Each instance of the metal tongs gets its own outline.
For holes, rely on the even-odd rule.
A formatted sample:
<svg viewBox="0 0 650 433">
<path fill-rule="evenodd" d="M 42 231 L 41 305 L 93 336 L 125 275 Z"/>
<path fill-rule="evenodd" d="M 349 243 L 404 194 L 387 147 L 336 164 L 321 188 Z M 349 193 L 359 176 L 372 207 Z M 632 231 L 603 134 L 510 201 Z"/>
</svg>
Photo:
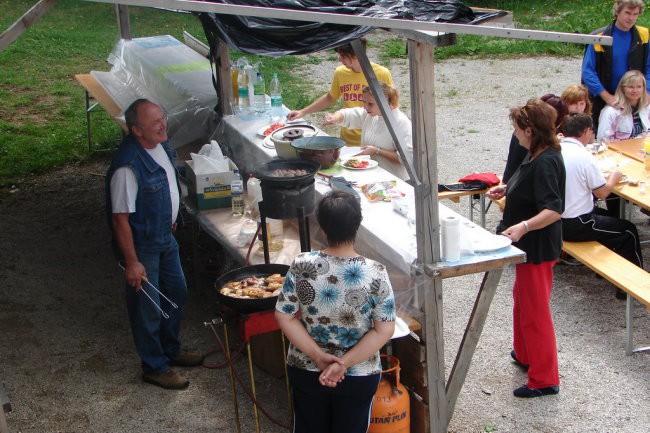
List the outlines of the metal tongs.
<svg viewBox="0 0 650 433">
<path fill-rule="evenodd" d="M 342 190 L 347 192 L 354 196 L 358 200 L 360 201 L 360 197 L 356 190 L 352 187 L 356 186 L 356 182 L 348 180 L 341 176 L 334 176 L 326 174 L 319 172 L 319 175 L 329 179 L 329 186 L 334 190 Z"/>
<path fill-rule="evenodd" d="M 170 304 L 174 309 L 178 309 L 178 305 L 171 300 L 156 287 L 152 283 L 151 284 L 145 276 L 141 279 L 145 282 Z M 160 312 L 165 319 L 169 319 L 169 316 L 144 289 L 145 288 L 141 288 L 140 292 L 143 293 Z M 118 265 L 122 270 L 126 271 L 125 266 L 120 262 L 118 262 Z"/>
</svg>

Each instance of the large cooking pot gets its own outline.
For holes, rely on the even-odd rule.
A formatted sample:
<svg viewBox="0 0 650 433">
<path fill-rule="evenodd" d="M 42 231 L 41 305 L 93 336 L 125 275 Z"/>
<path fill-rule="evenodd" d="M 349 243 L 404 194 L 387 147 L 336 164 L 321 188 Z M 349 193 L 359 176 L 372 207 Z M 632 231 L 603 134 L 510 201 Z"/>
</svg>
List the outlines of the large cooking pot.
<svg viewBox="0 0 650 433">
<path fill-rule="evenodd" d="M 239 281 L 249 277 L 266 277 L 276 273 L 285 276 L 289 268 L 289 265 L 277 264 L 261 264 L 235 269 L 224 274 L 215 281 L 215 288 L 219 302 L 223 305 L 228 307 L 240 313 L 246 314 L 274 309 L 278 297 L 274 296 L 266 298 L 254 299 L 234 298 L 220 293 L 220 289 L 229 282 L 234 281 Z"/>
<path fill-rule="evenodd" d="M 310 125 L 287 125 L 274 131 L 270 136 L 275 148 L 278 157 L 285 159 L 298 159 L 296 151 L 291 145 L 291 141 L 304 137 L 310 137 L 316 134 L 316 128 Z"/>
<path fill-rule="evenodd" d="M 300 159 L 313 161 L 319 163 L 322 169 L 326 169 L 335 164 L 339 157 L 340 153 L 340 148 L 344 146 L 345 142 L 340 138 L 328 136 L 315 136 L 297 139 L 291 142 L 291 146 L 295 149 L 297 154 Z"/>
<path fill-rule="evenodd" d="M 278 219 L 297 218 L 297 208 L 304 208 L 304 215 L 309 215 L 315 211 L 315 200 L 314 175 L 321 168 L 318 163 L 306 160 L 288 160 L 276 159 L 262 165 L 254 169 L 254 174 L 260 181 L 264 206 L 264 213 L 266 217 Z M 272 173 L 277 169 L 286 170 L 302 169 L 307 171 L 307 174 L 299 176 L 281 177 L 276 176 Z"/>
</svg>

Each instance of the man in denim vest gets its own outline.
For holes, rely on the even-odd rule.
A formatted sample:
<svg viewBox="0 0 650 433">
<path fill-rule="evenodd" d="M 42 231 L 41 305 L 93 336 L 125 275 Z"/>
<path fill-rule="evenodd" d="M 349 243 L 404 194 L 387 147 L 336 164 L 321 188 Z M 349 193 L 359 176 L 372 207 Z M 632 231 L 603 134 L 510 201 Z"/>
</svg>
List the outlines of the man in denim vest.
<svg viewBox="0 0 650 433">
<path fill-rule="evenodd" d="M 189 381 L 181 375 L 170 369 L 170 365 L 191 366 L 201 365 L 203 359 L 201 355 L 180 350 L 179 333 L 183 306 L 186 300 L 187 288 L 179 257 L 178 245 L 173 235 L 180 204 L 180 191 L 176 170 L 173 164 L 175 153 L 168 146 L 166 117 L 159 106 L 145 99 L 138 99 L 125 112 L 125 120 L 130 133 L 122 143 L 114 156 L 106 177 L 106 207 L 116 252 L 125 266 L 126 294 L 127 307 L 135 345 L 142 362 L 143 381 L 168 389 L 182 389 L 188 387 Z M 156 287 L 164 296 L 159 294 L 152 286 Z M 179 307 L 173 308 L 171 301 Z M 165 319 L 163 311 L 170 317 Z"/>
</svg>

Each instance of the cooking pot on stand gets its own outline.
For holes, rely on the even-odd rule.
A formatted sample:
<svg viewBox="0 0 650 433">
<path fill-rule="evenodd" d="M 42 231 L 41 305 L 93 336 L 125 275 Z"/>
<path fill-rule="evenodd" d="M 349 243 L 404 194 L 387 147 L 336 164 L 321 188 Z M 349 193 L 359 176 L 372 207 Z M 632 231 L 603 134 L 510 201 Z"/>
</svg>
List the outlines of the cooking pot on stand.
<svg viewBox="0 0 650 433">
<path fill-rule="evenodd" d="M 266 277 L 275 273 L 285 276 L 289 268 L 289 265 L 277 264 L 261 264 L 236 269 L 229 271 L 218 278 L 215 282 L 215 288 L 218 300 L 221 304 L 230 308 L 240 313 L 246 314 L 274 309 L 278 296 L 273 296 L 265 298 L 237 298 L 222 294 L 220 291 L 223 286 L 232 281 L 239 281 L 249 277 Z"/>
<path fill-rule="evenodd" d="M 260 181 L 264 206 L 264 216 L 269 218 L 280 219 L 298 218 L 297 208 L 304 208 L 304 215 L 309 215 L 315 211 L 315 197 L 314 176 L 321 167 L 318 163 L 306 160 L 292 160 L 276 159 L 262 165 L 254 169 L 254 174 Z M 306 174 L 295 176 L 278 176 L 276 170 L 304 170 Z"/>
<path fill-rule="evenodd" d="M 337 162 L 340 155 L 340 148 L 345 145 L 345 141 L 337 137 L 325 136 L 314 136 L 310 137 L 305 137 L 297 139 L 291 142 L 291 146 L 295 149 L 297 154 L 300 159 L 313 161 L 319 163 L 321 168 L 325 169 L 329 168 Z"/>
</svg>

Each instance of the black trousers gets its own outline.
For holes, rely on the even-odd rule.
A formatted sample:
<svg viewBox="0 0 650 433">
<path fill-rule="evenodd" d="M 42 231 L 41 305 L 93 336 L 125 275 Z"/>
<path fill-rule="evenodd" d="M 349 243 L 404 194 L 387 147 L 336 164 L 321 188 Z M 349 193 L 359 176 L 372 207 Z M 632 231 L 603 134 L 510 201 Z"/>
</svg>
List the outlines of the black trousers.
<svg viewBox="0 0 650 433">
<path fill-rule="evenodd" d="M 581 242 L 588 241 L 598 241 L 607 247 L 643 269 L 643 261 L 640 242 L 636 226 L 632 223 L 624 219 L 616 218 L 602 214 L 603 210 L 595 207 L 592 212 L 575 218 L 562 219 L 562 225 L 563 239 L 567 241 Z"/>
<path fill-rule="evenodd" d="M 288 376 L 292 387 L 295 416 L 294 433 L 366 433 L 369 427 L 371 407 L 381 376 L 377 374 L 366 376 L 347 376 L 334 389 L 320 385 L 318 378 L 321 372 L 314 372 L 288 366 Z"/>
</svg>

